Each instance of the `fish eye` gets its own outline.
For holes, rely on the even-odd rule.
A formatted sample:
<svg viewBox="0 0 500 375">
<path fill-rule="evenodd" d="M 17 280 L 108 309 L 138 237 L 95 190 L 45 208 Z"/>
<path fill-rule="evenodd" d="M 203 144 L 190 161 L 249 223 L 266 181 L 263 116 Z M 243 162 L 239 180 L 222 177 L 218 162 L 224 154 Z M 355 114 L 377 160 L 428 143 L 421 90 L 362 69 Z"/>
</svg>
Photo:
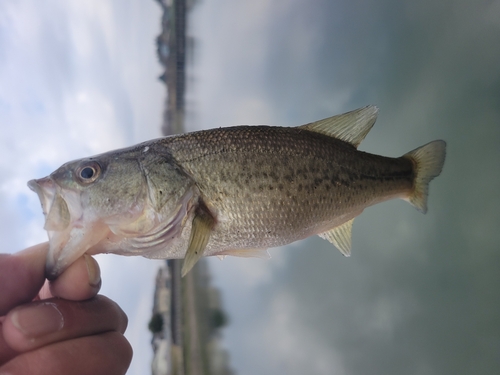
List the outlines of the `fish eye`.
<svg viewBox="0 0 500 375">
<path fill-rule="evenodd" d="M 84 167 L 80 172 L 80 177 L 83 179 L 91 179 L 94 175 L 96 171 L 91 167 Z"/>
<path fill-rule="evenodd" d="M 77 178 L 80 182 L 84 184 L 88 184 L 94 181 L 99 177 L 101 169 L 100 165 L 96 162 L 92 161 L 92 162 L 82 165 L 77 169 L 76 174 Z"/>
</svg>

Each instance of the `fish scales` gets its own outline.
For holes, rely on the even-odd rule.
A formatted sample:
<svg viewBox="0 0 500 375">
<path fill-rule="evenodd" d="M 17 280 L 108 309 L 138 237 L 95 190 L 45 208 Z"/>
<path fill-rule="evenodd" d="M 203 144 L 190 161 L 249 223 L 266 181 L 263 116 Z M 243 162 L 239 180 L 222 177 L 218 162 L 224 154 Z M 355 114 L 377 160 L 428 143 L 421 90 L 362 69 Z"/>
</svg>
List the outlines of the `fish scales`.
<svg viewBox="0 0 500 375">
<path fill-rule="evenodd" d="M 140 255 L 150 258 L 184 258 L 183 274 L 189 271 L 201 256 L 218 255 L 261 256 L 268 248 L 287 244 L 316 234 L 331 242 L 347 257 L 351 251 L 351 232 L 353 220 L 368 206 L 393 198 L 405 199 L 422 212 L 426 212 L 429 181 L 440 174 L 444 162 L 446 143 L 440 140 L 431 142 L 397 158 L 386 157 L 358 151 L 358 146 L 376 121 L 377 107 L 369 106 L 298 127 L 242 126 L 206 130 L 144 142 L 138 145 L 66 163 L 47 177 L 29 181 L 28 186 L 37 193 L 42 205 L 50 246 L 46 264 L 47 277 L 55 278 L 82 254 L 112 253 L 124 255 Z"/>
<path fill-rule="evenodd" d="M 204 201 L 214 211 L 218 221 L 207 247 L 207 253 L 247 247 L 267 248 L 282 245 L 334 227 L 338 217 L 345 218 L 351 212 L 358 212 L 368 205 L 402 194 L 411 190 L 414 177 L 412 161 L 402 158 L 388 158 L 359 151 L 349 143 L 321 134 L 301 129 L 263 126 L 240 126 L 192 133 L 173 138 L 164 139 L 161 143 L 177 162 L 196 181 Z"/>
</svg>

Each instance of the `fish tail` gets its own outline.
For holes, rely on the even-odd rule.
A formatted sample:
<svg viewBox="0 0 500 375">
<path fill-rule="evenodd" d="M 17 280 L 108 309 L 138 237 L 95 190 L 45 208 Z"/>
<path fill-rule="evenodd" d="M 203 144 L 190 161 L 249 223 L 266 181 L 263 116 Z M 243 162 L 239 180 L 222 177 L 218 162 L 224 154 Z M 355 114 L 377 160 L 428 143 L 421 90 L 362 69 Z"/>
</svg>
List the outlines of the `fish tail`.
<svg viewBox="0 0 500 375">
<path fill-rule="evenodd" d="M 416 208 L 423 213 L 427 213 L 427 207 L 428 187 L 431 180 L 440 174 L 445 160 L 446 150 L 446 143 L 441 140 L 436 140 L 407 153 L 403 157 L 411 160 L 414 165 L 415 177 L 412 191 L 406 199 Z"/>
</svg>

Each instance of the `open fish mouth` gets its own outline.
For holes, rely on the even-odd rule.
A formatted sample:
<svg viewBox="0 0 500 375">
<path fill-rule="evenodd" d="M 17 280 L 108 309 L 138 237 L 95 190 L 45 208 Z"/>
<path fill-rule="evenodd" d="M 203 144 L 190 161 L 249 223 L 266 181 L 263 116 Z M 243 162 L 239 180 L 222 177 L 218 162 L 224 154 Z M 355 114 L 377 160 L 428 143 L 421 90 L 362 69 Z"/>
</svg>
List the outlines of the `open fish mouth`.
<svg viewBox="0 0 500 375">
<path fill-rule="evenodd" d="M 44 229 L 48 231 L 62 231 L 70 225 L 71 218 L 68 206 L 66 202 L 58 191 L 56 183 L 49 177 L 44 177 L 46 178 L 30 180 L 28 183 L 29 188 L 35 192 L 36 192 L 40 200 L 45 218 L 45 222 Z"/>
<path fill-rule="evenodd" d="M 27 186 L 32 190 L 37 193 L 42 206 L 43 213 L 45 217 L 45 223 L 44 228 L 48 234 L 50 244 L 46 262 L 46 277 L 51 279 L 55 278 L 60 274 L 74 261 L 86 251 L 76 252 L 66 251 L 68 243 L 74 242 L 74 229 L 80 219 L 82 210 L 78 193 L 69 191 L 63 192 L 60 186 L 50 177 L 45 178 L 30 180 Z"/>
</svg>

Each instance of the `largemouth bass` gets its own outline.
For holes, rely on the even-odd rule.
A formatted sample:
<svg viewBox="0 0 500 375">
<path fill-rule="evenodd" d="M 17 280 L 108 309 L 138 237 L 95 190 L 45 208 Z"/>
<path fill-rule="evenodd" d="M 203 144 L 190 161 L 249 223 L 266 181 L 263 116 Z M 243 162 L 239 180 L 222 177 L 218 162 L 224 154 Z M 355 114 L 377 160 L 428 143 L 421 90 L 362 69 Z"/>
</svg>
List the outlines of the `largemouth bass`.
<svg viewBox="0 0 500 375">
<path fill-rule="evenodd" d="M 28 186 L 37 193 L 42 204 L 50 245 L 46 266 L 47 276 L 54 279 L 82 254 L 112 253 L 124 255 L 139 255 L 149 258 L 184 258 L 183 274 L 187 273 L 201 256 L 219 255 L 260 256 L 267 253 L 267 248 L 284 245 L 317 234 L 332 243 L 347 257 L 351 251 L 351 230 L 353 221 L 366 207 L 393 198 L 405 199 L 422 212 L 426 213 L 429 182 L 441 172 L 445 157 L 446 142 L 440 140 L 429 143 L 398 158 L 391 158 L 358 151 L 357 147 L 375 123 L 378 109 L 372 105 L 354 111 L 297 127 L 241 126 L 207 130 L 153 140 L 130 147 L 66 163 L 47 177 L 29 181 Z"/>
</svg>

